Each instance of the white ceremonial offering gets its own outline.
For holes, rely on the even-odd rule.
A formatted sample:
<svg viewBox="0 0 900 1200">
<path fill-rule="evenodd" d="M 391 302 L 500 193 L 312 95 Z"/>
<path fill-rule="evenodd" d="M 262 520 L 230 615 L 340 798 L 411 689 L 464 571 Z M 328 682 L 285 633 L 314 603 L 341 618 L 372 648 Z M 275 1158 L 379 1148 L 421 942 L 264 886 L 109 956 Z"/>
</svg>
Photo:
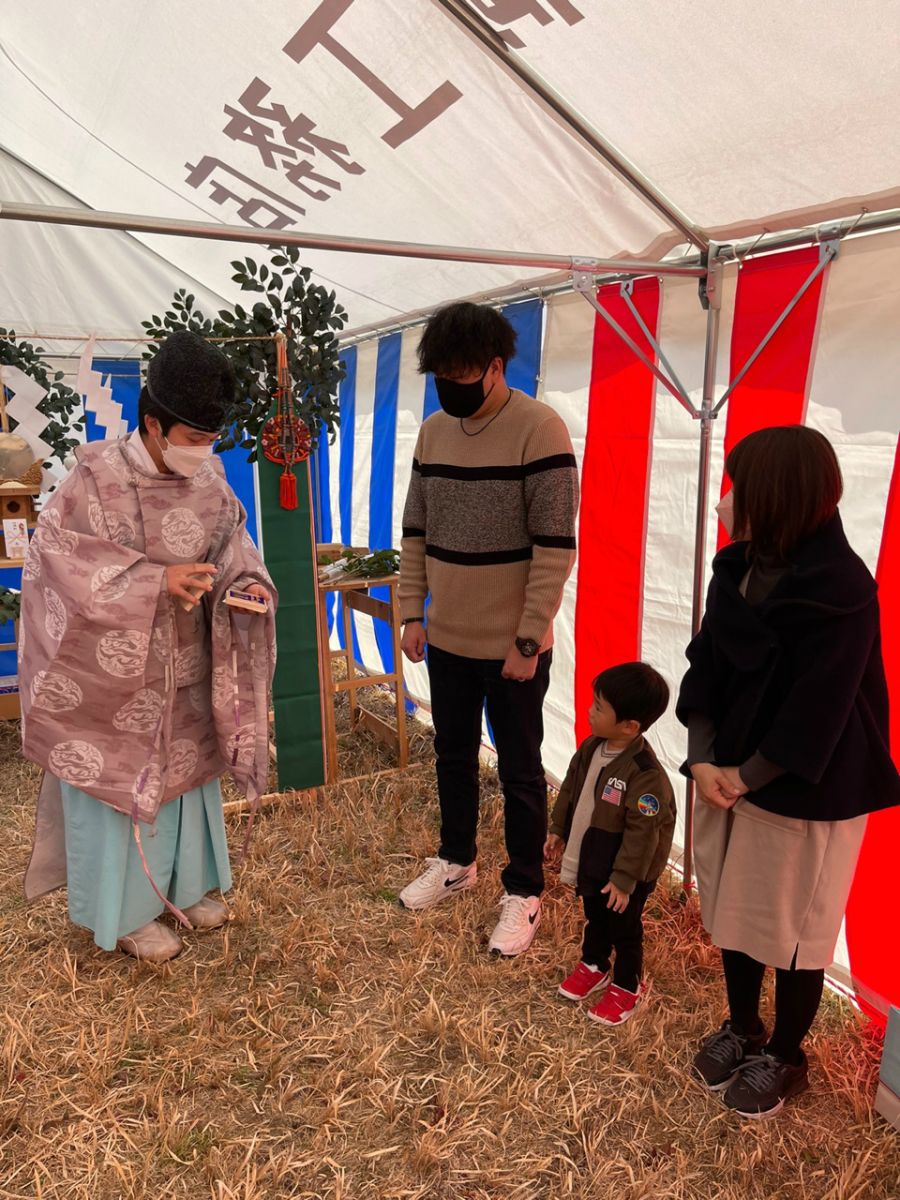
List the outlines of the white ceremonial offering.
<svg viewBox="0 0 900 1200">
<path fill-rule="evenodd" d="M 29 543 L 27 524 L 26 520 L 22 518 L 4 518 L 3 523 L 3 532 L 7 558 L 14 559 L 24 559 L 28 551 Z"/>
</svg>

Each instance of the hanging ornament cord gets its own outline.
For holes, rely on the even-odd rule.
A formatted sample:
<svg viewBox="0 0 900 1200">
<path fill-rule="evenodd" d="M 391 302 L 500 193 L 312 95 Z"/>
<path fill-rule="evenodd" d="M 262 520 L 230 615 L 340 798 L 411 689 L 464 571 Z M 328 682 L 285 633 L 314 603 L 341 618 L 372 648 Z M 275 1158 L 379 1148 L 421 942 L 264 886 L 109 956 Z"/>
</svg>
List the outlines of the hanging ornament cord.
<svg viewBox="0 0 900 1200">
<path fill-rule="evenodd" d="M 279 333 L 276 338 L 277 384 L 277 410 L 281 456 L 284 464 L 280 482 L 280 506 L 286 510 L 297 510 L 298 504 L 297 481 L 294 472 L 294 463 L 297 457 L 296 434 L 296 426 L 292 388 L 292 382 L 288 365 L 287 348 L 287 339 L 284 333 Z"/>
</svg>

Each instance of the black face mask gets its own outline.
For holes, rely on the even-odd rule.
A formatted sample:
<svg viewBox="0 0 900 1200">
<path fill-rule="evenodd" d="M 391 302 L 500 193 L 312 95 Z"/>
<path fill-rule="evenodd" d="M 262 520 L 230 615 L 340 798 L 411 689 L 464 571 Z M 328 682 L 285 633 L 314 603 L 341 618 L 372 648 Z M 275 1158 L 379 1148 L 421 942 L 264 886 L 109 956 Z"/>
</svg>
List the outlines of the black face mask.
<svg viewBox="0 0 900 1200">
<path fill-rule="evenodd" d="M 452 417 L 461 419 L 470 418 L 482 407 L 493 389 L 493 384 L 486 395 L 483 389 L 483 382 L 489 366 L 487 367 L 480 378 L 467 384 L 435 376 L 435 386 L 441 407 Z"/>
</svg>

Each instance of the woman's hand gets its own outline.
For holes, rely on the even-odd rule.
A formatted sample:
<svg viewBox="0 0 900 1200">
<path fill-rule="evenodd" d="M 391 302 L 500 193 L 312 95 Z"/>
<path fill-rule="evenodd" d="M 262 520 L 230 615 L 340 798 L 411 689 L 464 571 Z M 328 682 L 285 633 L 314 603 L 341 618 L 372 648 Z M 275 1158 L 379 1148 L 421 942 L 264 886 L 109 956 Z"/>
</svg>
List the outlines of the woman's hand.
<svg viewBox="0 0 900 1200">
<path fill-rule="evenodd" d="M 732 808 L 740 796 L 746 793 L 747 789 L 742 785 L 736 790 L 733 782 L 726 773 L 726 770 L 709 763 L 698 763 L 691 766 L 691 772 L 702 800 L 710 806 L 726 810 Z"/>
<path fill-rule="evenodd" d="M 739 767 L 726 767 L 721 770 L 731 790 L 739 798 L 747 794 L 750 790 L 744 782 L 740 775 Z"/>
</svg>

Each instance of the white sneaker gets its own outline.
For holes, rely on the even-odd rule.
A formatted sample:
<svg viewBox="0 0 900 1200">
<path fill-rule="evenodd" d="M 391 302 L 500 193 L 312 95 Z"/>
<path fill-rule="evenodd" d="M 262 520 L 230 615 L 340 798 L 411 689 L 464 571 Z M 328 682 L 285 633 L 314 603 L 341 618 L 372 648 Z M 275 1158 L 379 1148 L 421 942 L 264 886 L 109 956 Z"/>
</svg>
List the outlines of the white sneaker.
<svg viewBox="0 0 900 1200">
<path fill-rule="evenodd" d="M 500 903 L 501 915 L 488 943 L 488 951 L 505 956 L 515 956 L 527 950 L 530 946 L 541 920 L 541 899 L 535 896 L 527 897 L 516 895 L 505 894 Z"/>
<path fill-rule="evenodd" d="M 400 904 L 407 909 L 419 910 L 431 907 L 451 895 L 468 889 L 474 886 L 477 880 L 477 867 L 475 863 L 468 866 L 460 866 L 438 857 L 426 858 L 427 869 L 401 892 L 399 896 Z"/>
</svg>

